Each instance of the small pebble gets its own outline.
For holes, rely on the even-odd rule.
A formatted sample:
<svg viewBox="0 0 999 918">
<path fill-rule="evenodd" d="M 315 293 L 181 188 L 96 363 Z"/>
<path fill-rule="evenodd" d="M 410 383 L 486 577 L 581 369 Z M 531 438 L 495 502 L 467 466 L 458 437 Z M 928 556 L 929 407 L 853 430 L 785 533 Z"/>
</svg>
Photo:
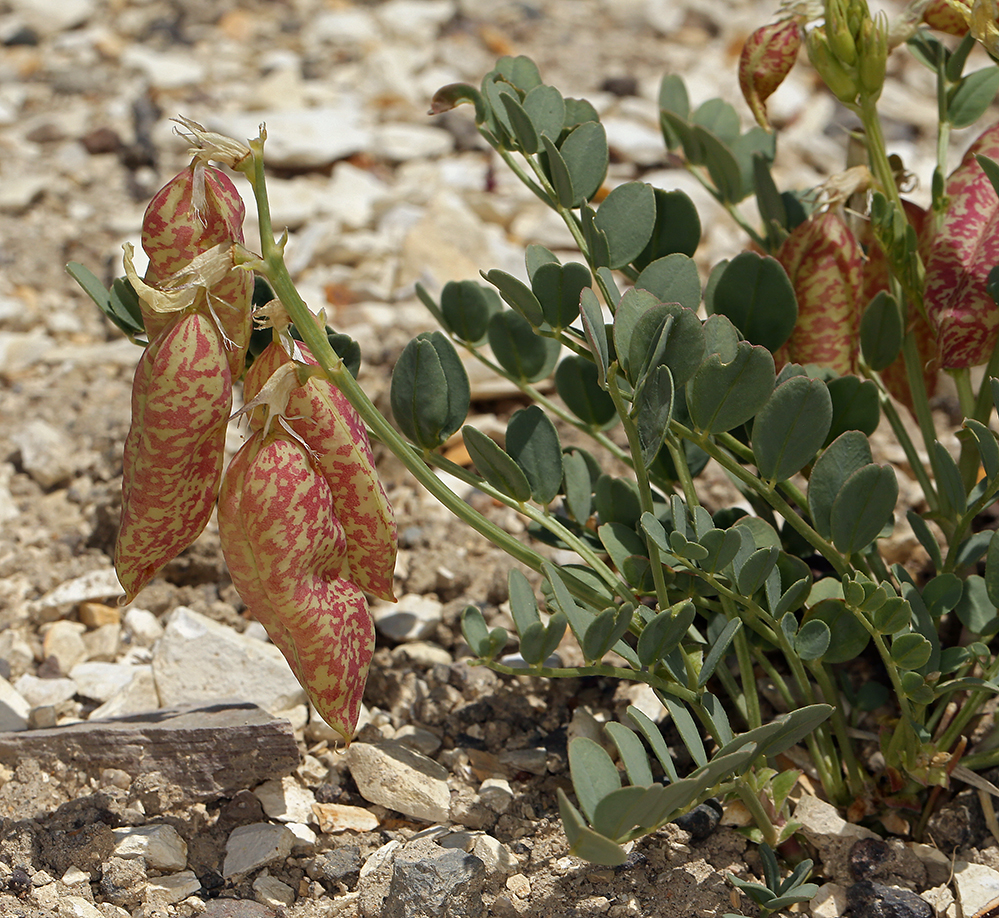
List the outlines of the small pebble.
<svg viewBox="0 0 999 918">
<path fill-rule="evenodd" d="M 520 872 L 509 877 L 506 882 L 506 888 L 518 898 L 525 899 L 529 897 L 531 892 L 531 888 L 530 883 L 527 877 Z"/>
<path fill-rule="evenodd" d="M 722 805 L 712 797 L 672 822 L 689 833 L 693 841 L 699 841 L 709 837 L 718 825 L 722 815 Z"/>
<path fill-rule="evenodd" d="M 934 918 L 933 908 L 926 900 L 912 891 L 891 887 L 865 880 L 850 886 L 847 890 L 848 913 L 854 918 Z"/>
<path fill-rule="evenodd" d="M 856 881 L 860 881 L 883 875 L 894 858 L 891 848 L 883 839 L 859 839 L 852 847 L 849 854 L 849 865 L 851 874 Z"/>
</svg>

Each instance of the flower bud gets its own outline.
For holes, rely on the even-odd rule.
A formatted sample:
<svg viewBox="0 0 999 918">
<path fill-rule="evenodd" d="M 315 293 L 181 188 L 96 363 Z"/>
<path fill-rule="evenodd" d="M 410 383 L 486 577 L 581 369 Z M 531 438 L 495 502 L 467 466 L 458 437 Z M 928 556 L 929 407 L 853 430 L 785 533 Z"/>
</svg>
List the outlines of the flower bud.
<svg viewBox="0 0 999 918">
<path fill-rule="evenodd" d="M 739 68 L 739 81 L 742 92 L 759 125 L 770 131 L 765 104 L 766 100 L 781 84 L 795 63 L 802 39 L 801 25 L 797 19 L 792 18 L 758 28 L 747 40 L 740 55 Z"/>
<path fill-rule="evenodd" d="M 841 375 L 852 373 L 855 368 L 859 337 L 862 252 L 856 239 L 843 220 L 830 211 L 812 217 L 794 229 L 775 256 L 785 269 L 792 283 L 798 303 L 798 322 L 786 346 L 787 360 L 803 365 L 810 363 L 829 368 Z"/>
<path fill-rule="evenodd" d="M 810 62 L 833 94 L 844 104 L 853 105 L 856 101 L 859 91 L 857 74 L 853 68 L 843 64 L 830 48 L 829 42 L 823 28 L 814 28 L 807 34 L 806 44 Z"/>
<path fill-rule="evenodd" d="M 862 24 L 860 38 L 860 52 L 858 66 L 860 90 L 873 101 L 879 97 L 884 84 L 888 51 L 888 25 L 887 18 L 882 11 L 876 19 L 866 18 Z"/>
<path fill-rule="evenodd" d="M 987 281 L 989 273 L 999 261 L 999 200 L 990 181 L 975 158 L 976 153 L 999 159 L 999 124 L 995 124 L 977 139 L 946 183 L 946 196 L 949 203 L 927 264 L 924 302 L 927 314 L 937 331 L 940 364 L 945 369 L 972 367 L 987 362 L 999 340 L 999 308 L 988 292 Z"/>
<path fill-rule="evenodd" d="M 857 18 L 849 0 L 827 0 L 825 14 L 825 28 L 830 50 L 840 63 L 849 66 L 854 65 L 857 60 L 857 49 L 854 37 L 855 29 L 853 20 Z"/>
</svg>

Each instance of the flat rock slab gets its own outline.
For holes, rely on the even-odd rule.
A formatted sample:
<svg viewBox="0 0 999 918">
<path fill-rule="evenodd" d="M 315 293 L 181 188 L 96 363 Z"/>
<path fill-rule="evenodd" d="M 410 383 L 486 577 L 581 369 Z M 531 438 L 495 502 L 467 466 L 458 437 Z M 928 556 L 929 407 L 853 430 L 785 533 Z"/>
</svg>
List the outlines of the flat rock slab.
<svg viewBox="0 0 999 918">
<path fill-rule="evenodd" d="M 157 780 L 183 796 L 176 801 L 198 802 L 218 798 L 291 773 L 299 764 L 299 754 L 289 721 L 273 717 L 250 702 L 226 701 L 211 705 L 186 706 L 101 721 L 92 721 L 49 729 L 0 733 L 0 763 L 14 768 L 21 759 L 34 758 L 44 770 L 63 762 L 97 777 L 106 768 L 120 768 L 134 779 L 155 776 Z"/>
</svg>

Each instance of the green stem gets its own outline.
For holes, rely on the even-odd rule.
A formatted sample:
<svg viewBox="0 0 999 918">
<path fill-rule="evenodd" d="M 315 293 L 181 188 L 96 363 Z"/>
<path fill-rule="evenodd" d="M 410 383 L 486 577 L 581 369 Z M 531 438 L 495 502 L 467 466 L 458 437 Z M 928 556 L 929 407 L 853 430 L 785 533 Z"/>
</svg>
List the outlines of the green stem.
<svg viewBox="0 0 999 918">
<path fill-rule="evenodd" d="M 733 640 L 739 666 L 742 685 L 742 691 L 745 701 L 745 714 L 748 727 L 752 729 L 762 725 L 762 716 L 759 697 L 757 689 L 754 668 L 747 635 L 740 629 Z"/>
<path fill-rule="evenodd" d="M 973 418 L 986 425 L 993 409 L 993 399 L 990 379 L 999 375 L 999 347 L 995 347 L 987 364 L 981 386 L 974 406 Z"/>
<path fill-rule="evenodd" d="M 756 825 L 764 836 L 764 841 L 773 848 L 777 848 L 778 840 L 778 832 L 772 820 L 763 807 L 756 792 L 743 780 L 738 780 L 737 785 L 738 796 L 751 814 Z"/>
<path fill-rule="evenodd" d="M 609 451 L 615 458 L 630 465 L 633 463 L 631 455 L 603 433 L 594 429 L 549 398 L 533 385 L 521 381 L 484 355 L 478 347 L 452 337 L 452 341 L 462 346 L 493 373 L 504 378 L 517 387 L 534 402 L 540 405 L 565 423 L 588 435 L 597 443 Z"/>
<path fill-rule="evenodd" d="M 324 330 L 320 329 L 291 279 L 284 262 L 283 246 L 274 239 L 267 196 L 261 140 L 251 141 L 253 153 L 247 172 L 256 198 L 262 250 L 261 268 L 314 356 L 326 375 L 344 394 L 376 437 L 392 451 L 420 483 L 429 492 L 455 515 L 514 559 L 540 573 L 544 558 L 485 517 L 460 498 L 437 477 L 424 461 L 424 456 L 403 439 L 373 404 L 330 345 Z"/>
<path fill-rule="evenodd" d="M 688 508 L 692 509 L 700 504 L 695 485 L 689 469 L 683 449 L 675 442 L 673 436 L 667 435 L 664 441 L 673 462 Z"/>
<path fill-rule="evenodd" d="M 650 672 L 601 664 L 568 668 L 555 668 L 539 666 L 527 668 L 512 667 L 489 660 L 485 665 L 496 672 L 508 675 L 553 678 L 576 678 L 588 676 L 600 676 L 648 684 L 655 689 L 693 705 L 697 705 L 699 694 L 676 683 L 664 680 Z"/>
<path fill-rule="evenodd" d="M 999 478 L 991 484 L 976 502 L 965 511 L 953 527 L 952 532 L 948 533 L 949 541 L 947 554 L 944 560 L 943 572 L 952 572 L 957 563 L 957 553 L 976 516 L 987 507 L 991 505 L 999 492 Z"/>
<path fill-rule="evenodd" d="M 768 485 L 732 459 L 726 450 L 722 449 L 707 435 L 700 435 L 675 420 L 671 422 L 671 432 L 698 445 L 732 475 L 741 481 L 762 498 L 819 553 L 828 560 L 841 577 L 852 569 L 848 561 L 830 542 L 823 538 L 794 510 L 774 487 Z"/>
<path fill-rule="evenodd" d="M 836 772 L 834 764 L 837 760 L 831 741 L 827 734 L 814 732 L 804 738 L 812 760 L 824 789 L 831 799 L 838 799 L 838 793 L 842 788 L 842 781 L 838 776 L 834 779 Z M 801 699 L 794 696 L 783 677 L 772 664 L 760 647 L 753 649 L 754 657 L 773 682 L 789 710 L 794 710 L 801 706 Z"/>
<path fill-rule="evenodd" d="M 895 766 L 898 762 L 892 760 L 893 755 L 898 753 L 899 747 L 903 748 L 905 753 L 900 760 L 904 763 L 911 760 L 918 747 L 918 739 L 913 731 L 913 724 L 917 722 L 900 680 L 899 668 L 892 658 L 883 636 L 859 613 L 856 618 L 867 628 L 888 672 L 900 711 L 899 723 L 890 741 L 886 755 L 887 765 Z"/>
<path fill-rule="evenodd" d="M 715 187 L 704 175 L 702 170 L 693 167 L 690 163 L 686 163 L 687 170 L 715 199 L 727 212 L 736 224 L 764 251 L 769 251 L 768 241 L 758 233 L 756 229 L 749 224 L 734 204 L 722 197 Z"/>
<path fill-rule="evenodd" d="M 546 529 L 565 543 L 568 548 L 576 553 L 613 590 L 624 600 L 634 600 L 634 592 L 624 581 L 620 580 L 591 547 L 566 527 L 551 513 L 527 503 L 519 502 L 500 491 L 459 465 L 435 453 L 421 454 L 424 460 L 475 487 L 491 498 L 511 508 Z"/>
<path fill-rule="evenodd" d="M 876 100 L 865 95 L 861 100 L 858 110 L 865 132 L 864 136 L 872 171 L 886 197 L 904 214 L 904 210 L 887 153 L 881 122 L 876 109 Z"/>
<path fill-rule="evenodd" d="M 979 455 L 977 447 L 970 436 L 962 441 L 958 465 L 966 492 L 969 492 L 975 483 L 979 466 Z M 974 417 L 976 406 L 976 397 L 972 387 L 969 367 L 949 371 L 956 385 L 961 410 L 965 418 Z"/>
<path fill-rule="evenodd" d="M 607 370 L 607 388 L 621 421 L 627 437 L 630 451 L 634 459 L 633 463 L 642 513 L 654 513 L 654 507 L 648 472 L 642 459 L 642 449 L 636 426 L 629 416 L 629 412 L 617 384 L 618 367 L 616 360 Z M 670 605 L 662 562 L 658 547 L 651 538 L 645 540 L 651 565 L 659 609 L 664 610 Z"/>
<path fill-rule="evenodd" d="M 865 367 L 864 374 L 878 385 L 881 410 L 887 418 L 913 472 L 919 482 L 929 508 L 933 513 L 939 509 L 939 498 L 934 485 L 930 478 L 900 415 L 877 374 Z"/>
<path fill-rule="evenodd" d="M 828 667 L 819 661 L 809 664 L 809 670 L 815 678 L 827 703 L 834 708 L 830 718 L 846 768 L 848 784 L 852 793 L 858 795 L 863 792 L 866 782 L 865 775 L 854 753 L 853 744 L 849 736 L 847 724 L 839 704 L 839 693 L 830 676 Z"/>
<path fill-rule="evenodd" d="M 920 357 L 914 334 L 910 331 L 905 334 L 903 345 L 903 354 L 909 388 L 913 404 L 913 409 L 936 482 L 941 481 L 941 474 L 935 448 L 937 440 L 936 431 L 925 386 Z"/>
<path fill-rule="evenodd" d="M 953 719 L 940 737 L 937 744 L 942 751 L 949 751 L 955 744 L 967 726 L 975 717 L 980 715 L 982 705 L 987 698 L 991 697 L 992 693 L 983 691 L 971 691 Z M 966 761 L 962 763 L 967 765 Z"/>
</svg>

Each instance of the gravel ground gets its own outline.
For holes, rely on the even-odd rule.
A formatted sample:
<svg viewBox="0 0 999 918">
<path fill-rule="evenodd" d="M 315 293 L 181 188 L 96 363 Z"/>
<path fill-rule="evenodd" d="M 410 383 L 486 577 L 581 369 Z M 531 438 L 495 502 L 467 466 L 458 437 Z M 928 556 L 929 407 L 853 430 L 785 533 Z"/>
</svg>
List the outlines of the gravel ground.
<svg viewBox="0 0 999 918">
<path fill-rule="evenodd" d="M 66 261 L 81 261 L 107 280 L 121 273 L 121 243 L 137 243 L 142 213 L 151 194 L 187 161 L 168 119 L 179 113 L 242 137 L 268 123 L 274 221 L 290 227 L 289 260 L 306 298 L 362 344 L 364 384 L 383 400 L 390 364 L 408 339 L 432 323 L 413 295 L 417 280 L 434 290 L 493 266 L 521 275 L 527 242 L 570 248 L 564 229 L 489 157 L 464 110 L 428 119 L 428 99 L 445 82 L 478 82 L 500 54 L 528 54 L 561 92 L 594 100 L 607 126 L 613 150 L 610 182 L 637 178 L 692 194 L 705 227 L 699 267 L 739 251 L 744 239 L 688 176 L 670 165 L 657 138 L 655 95 L 664 71 L 683 73 L 695 103 L 720 94 L 744 114 L 734 69 L 741 42 L 766 12 L 750 0 L 530 0 L 274 0 L 0 0 L 0 670 L 0 728 L 39 742 L 0 750 L 0 916 L 117 916 L 514 916 L 715 916 L 739 903 L 723 874 L 759 875 L 757 856 L 731 827 L 698 841 L 674 826 L 639 844 L 619 871 L 593 867 L 568 856 L 555 805 L 556 788 L 568 788 L 566 741 L 639 700 L 632 690 L 592 679 L 546 684 L 498 677 L 467 665 L 456 621 L 464 604 L 481 603 L 491 623 L 503 625 L 507 561 L 482 539 L 456 525 L 385 456 L 379 458 L 402 533 L 396 591 L 409 618 L 384 610 L 360 743 L 340 753 L 254 622 L 247 621 L 223 567 L 215 524 L 126 609 L 117 609 L 110 565 L 120 499 L 121 445 L 129 423 L 129 388 L 139 351 L 122 339 L 64 273 Z M 784 129 L 776 174 L 780 184 L 812 185 L 841 167 L 845 117 L 802 65 L 770 103 L 772 118 Z M 913 171 L 927 176 L 933 113 L 926 73 L 899 69 L 884 98 L 891 144 Z M 149 711 L 214 703 L 229 696 L 260 705 L 260 724 L 238 706 L 171 720 L 136 753 L 121 736 L 87 731 L 97 718 L 119 714 L 150 730 Z M 286 768 L 277 752 L 203 780 L 198 769 L 224 742 L 249 749 L 264 737 L 295 752 Z M 948 835 L 962 860 L 999 869 L 999 851 L 969 815 Z M 474 422 L 487 431 L 518 405 L 513 394 L 475 382 Z M 896 885 L 935 892 L 939 914 L 959 915 L 944 879 L 923 870 L 885 869 Z M 521 534 L 521 521 L 501 508 L 483 506 L 500 525 Z M 829 888 L 821 915 L 839 915 L 844 906 Z M 154 768 L 142 760 L 158 742 L 167 752 Z M 189 731 L 194 721 L 215 731 L 216 744 Z M 710 498 L 725 501 L 724 481 L 712 479 Z M 244 433 L 234 424 L 228 446 L 237 449 Z"/>
</svg>

